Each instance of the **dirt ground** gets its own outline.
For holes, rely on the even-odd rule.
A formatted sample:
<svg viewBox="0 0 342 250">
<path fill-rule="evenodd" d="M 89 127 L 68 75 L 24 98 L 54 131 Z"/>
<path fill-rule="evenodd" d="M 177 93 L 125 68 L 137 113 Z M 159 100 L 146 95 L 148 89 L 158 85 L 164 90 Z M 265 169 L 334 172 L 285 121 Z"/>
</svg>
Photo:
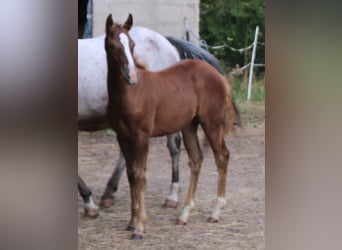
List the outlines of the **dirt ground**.
<svg viewBox="0 0 342 250">
<path fill-rule="evenodd" d="M 171 180 L 171 160 L 166 145 L 166 137 L 151 139 L 147 170 L 147 189 L 145 199 L 148 217 L 147 232 L 141 241 L 130 241 L 131 232 L 125 231 L 130 215 L 130 199 L 128 182 L 125 173 L 121 181 L 116 195 L 116 203 L 113 207 L 100 211 L 100 216 L 96 219 L 83 219 L 83 201 L 79 195 L 78 200 L 78 249 L 225 249 L 265 249 L 265 185 L 265 110 L 263 105 L 239 104 L 244 128 L 237 131 L 235 135 L 226 137 L 226 143 L 231 153 L 228 172 L 227 191 L 227 203 L 221 215 L 219 223 L 210 224 L 205 221 L 211 213 L 215 203 L 217 188 L 217 173 L 213 155 L 210 151 L 204 153 L 204 159 L 195 200 L 195 207 L 186 226 L 177 226 L 173 224 L 181 213 L 189 181 L 189 171 L 187 155 L 183 145 L 180 162 L 180 181 L 179 206 L 175 209 L 162 207 L 165 198 L 168 194 Z M 92 190 L 95 198 L 95 202 L 98 203 L 107 181 L 113 170 L 117 160 L 119 151 L 115 136 L 110 136 L 103 131 L 94 133 L 78 132 L 78 161 L 79 173 Z"/>
</svg>

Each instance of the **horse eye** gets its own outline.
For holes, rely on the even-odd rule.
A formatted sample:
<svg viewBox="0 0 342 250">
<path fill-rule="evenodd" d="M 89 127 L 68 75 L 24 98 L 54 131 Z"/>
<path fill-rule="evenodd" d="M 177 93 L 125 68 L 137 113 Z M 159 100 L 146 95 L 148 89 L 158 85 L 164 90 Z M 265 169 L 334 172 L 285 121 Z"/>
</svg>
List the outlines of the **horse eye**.
<svg viewBox="0 0 342 250">
<path fill-rule="evenodd" d="M 110 44 L 109 47 L 109 49 L 114 50 L 115 48 L 114 44 Z"/>
</svg>

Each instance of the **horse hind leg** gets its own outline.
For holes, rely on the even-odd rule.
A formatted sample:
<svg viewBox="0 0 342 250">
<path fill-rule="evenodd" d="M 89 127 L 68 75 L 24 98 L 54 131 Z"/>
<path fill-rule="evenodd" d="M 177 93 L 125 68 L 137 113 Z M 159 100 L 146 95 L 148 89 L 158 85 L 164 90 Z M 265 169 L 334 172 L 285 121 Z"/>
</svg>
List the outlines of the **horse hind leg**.
<svg viewBox="0 0 342 250">
<path fill-rule="evenodd" d="M 111 178 L 108 180 L 106 188 L 101 198 L 100 204 L 100 208 L 107 208 L 112 206 L 115 202 L 114 198 L 113 193 L 117 191 L 119 182 L 125 169 L 126 164 L 124 156 L 121 150 L 120 151 L 120 156 L 114 171 L 112 174 Z"/>
<path fill-rule="evenodd" d="M 198 125 L 192 124 L 190 126 L 182 131 L 184 144 L 189 156 L 189 163 L 191 171 L 190 182 L 182 214 L 178 219 L 176 223 L 178 225 L 184 225 L 187 223 L 190 213 L 194 207 L 194 198 L 197 187 L 197 185 L 203 159 L 203 156 L 199 144 L 198 139 L 196 134 Z"/>
<path fill-rule="evenodd" d="M 92 197 L 92 193 L 90 189 L 85 183 L 79 175 L 78 177 L 78 189 L 81 196 L 84 202 L 84 217 L 90 218 L 94 218 L 98 217 L 99 213 L 98 207 L 95 204 Z"/>
<path fill-rule="evenodd" d="M 218 222 L 220 214 L 224 207 L 226 203 L 225 192 L 226 194 L 226 186 L 227 176 L 229 157 L 230 154 L 228 149 L 225 144 L 224 138 L 224 134 L 223 130 L 219 127 L 213 127 L 209 130 L 210 129 L 204 127 L 207 136 L 210 144 L 213 151 L 218 172 L 218 187 L 216 204 L 211 216 L 206 221 L 212 223 Z"/>
<path fill-rule="evenodd" d="M 176 208 L 178 204 L 179 181 L 179 164 L 180 150 L 181 138 L 179 133 L 175 133 L 167 136 L 167 146 L 169 150 L 171 158 L 172 158 L 172 178 L 170 192 L 165 201 L 163 206 L 166 207 Z"/>
</svg>

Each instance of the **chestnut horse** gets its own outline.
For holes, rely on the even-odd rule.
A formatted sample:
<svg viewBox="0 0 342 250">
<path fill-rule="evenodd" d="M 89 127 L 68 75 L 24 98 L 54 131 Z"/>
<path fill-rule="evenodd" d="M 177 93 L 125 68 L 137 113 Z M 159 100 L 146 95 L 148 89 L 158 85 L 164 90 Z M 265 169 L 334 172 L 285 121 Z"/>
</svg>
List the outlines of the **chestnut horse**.
<svg viewBox="0 0 342 250">
<path fill-rule="evenodd" d="M 106 22 L 106 29 L 105 46 L 108 68 L 107 86 L 108 90 L 108 96 L 107 119 L 116 133 L 119 144 L 126 161 L 126 170 L 130 186 L 131 198 L 131 218 L 128 224 L 128 230 L 133 231 L 132 239 L 142 239 L 147 219 L 145 208 L 144 195 L 146 188 L 146 166 L 150 137 L 161 136 L 181 131 L 185 147 L 189 156 L 191 173 L 189 189 L 186 197 L 183 211 L 176 224 L 185 225 L 194 206 L 194 198 L 203 157 L 198 140 L 197 131 L 199 124 L 203 128 L 213 152 L 218 171 L 218 184 L 217 201 L 212 215 L 208 218 L 207 222 L 217 222 L 221 211 L 226 203 L 225 193 L 229 156 L 229 151 L 225 144 L 224 137 L 227 132 L 233 128 L 234 111 L 232 97 L 232 91 L 228 82 L 216 69 L 206 62 L 199 60 L 184 60 L 164 70 L 157 72 L 153 72 L 137 67 L 134 62 L 133 55 L 133 49 L 135 45 L 128 32 L 134 23 L 130 14 L 123 26 L 113 22 L 112 15 L 108 15 Z"/>
<path fill-rule="evenodd" d="M 109 127 L 106 117 L 107 97 L 106 77 L 107 73 L 106 56 L 103 46 L 104 36 L 100 36 L 94 38 L 78 40 L 78 112 L 79 130 L 90 131 L 95 131 L 107 128 Z M 163 69 L 182 59 L 192 58 L 190 59 L 198 58 L 209 63 L 222 73 L 222 70 L 218 61 L 212 54 L 190 42 L 180 39 L 172 37 L 165 37 L 150 29 L 143 27 L 133 26 L 128 33 L 137 45 L 134 51 L 134 58 L 138 63 L 144 65 L 148 70 L 157 71 Z M 167 145 L 172 159 L 172 176 L 170 193 L 166 198 L 164 205 L 168 207 L 176 207 L 178 202 L 179 176 L 178 166 L 181 140 L 179 134 L 168 135 Z M 123 156 L 120 152 L 120 157 L 113 173 L 109 180 L 101 198 L 100 207 L 108 207 L 114 203 L 114 198 L 113 194 L 118 188 L 118 184 L 121 176 L 125 168 L 125 161 Z M 98 208 L 93 201 L 91 189 L 87 185 L 79 176 L 78 189 L 84 201 L 84 215 L 87 217 L 96 217 L 98 214 Z M 235 115 L 235 121 L 239 126 L 239 117 Z M 234 105 L 237 114 L 239 113 Z"/>
</svg>

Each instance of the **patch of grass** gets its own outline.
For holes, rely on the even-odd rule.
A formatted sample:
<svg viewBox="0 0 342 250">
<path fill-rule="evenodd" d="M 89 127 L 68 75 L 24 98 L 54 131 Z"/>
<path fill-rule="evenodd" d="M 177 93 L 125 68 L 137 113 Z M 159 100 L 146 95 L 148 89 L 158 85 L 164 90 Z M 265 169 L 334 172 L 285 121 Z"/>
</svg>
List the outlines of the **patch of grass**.
<svg viewBox="0 0 342 250">
<path fill-rule="evenodd" d="M 104 132 L 106 136 L 115 136 L 115 132 L 111 129 L 106 129 Z"/>
<path fill-rule="evenodd" d="M 250 103 L 264 103 L 265 101 L 265 78 L 263 77 L 259 77 L 261 78 L 253 79 L 252 86 Z M 233 89 L 234 99 L 240 102 L 246 102 L 247 100 L 247 96 L 248 88 L 247 83 L 243 83 L 243 79 L 242 78 L 238 78 L 230 77 L 229 79 Z"/>
</svg>

